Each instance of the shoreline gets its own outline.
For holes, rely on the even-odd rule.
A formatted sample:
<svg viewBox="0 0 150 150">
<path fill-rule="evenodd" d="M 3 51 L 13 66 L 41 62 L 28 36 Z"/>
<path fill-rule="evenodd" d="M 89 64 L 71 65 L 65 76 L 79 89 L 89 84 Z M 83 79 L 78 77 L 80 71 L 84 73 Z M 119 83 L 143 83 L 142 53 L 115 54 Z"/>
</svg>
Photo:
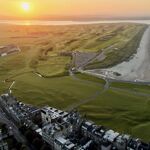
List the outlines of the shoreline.
<svg viewBox="0 0 150 150">
<path fill-rule="evenodd" d="M 0 20 L 0 25 L 28 25 L 26 26 L 35 25 L 42 25 L 46 26 L 55 25 L 82 25 L 87 24 L 85 25 L 92 24 L 98 24 L 113 23 L 132 23 L 145 24 L 149 24 L 150 26 L 150 20 L 109 20 L 93 21 L 49 21 L 41 20 L 43 21 L 37 20 Z"/>
<path fill-rule="evenodd" d="M 138 50 L 137 48 L 137 53 L 133 55 L 132 59 L 128 60 L 130 61 L 125 61 L 121 63 L 110 68 L 105 69 L 101 69 L 87 70 L 90 71 L 92 73 L 100 74 L 101 75 L 114 80 L 128 81 L 139 82 L 150 82 L 150 66 L 149 68 L 150 60 L 150 40 L 149 42 L 150 36 L 150 26 L 149 26 L 144 33 L 142 38 Z M 118 76 L 114 74 L 119 74 Z"/>
</svg>

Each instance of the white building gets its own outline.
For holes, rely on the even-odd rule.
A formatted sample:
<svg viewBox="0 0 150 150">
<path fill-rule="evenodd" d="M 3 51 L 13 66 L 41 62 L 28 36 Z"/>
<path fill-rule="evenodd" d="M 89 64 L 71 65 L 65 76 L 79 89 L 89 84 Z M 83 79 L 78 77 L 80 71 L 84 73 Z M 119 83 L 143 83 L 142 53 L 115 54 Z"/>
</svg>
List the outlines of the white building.
<svg viewBox="0 0 150 150">
<path fill-rule="evenodd" d="M 70 140 L 66 139 L 63 137 L 59 137 L 55 139 L 54 149 L 57 150 L 74 150 L 75 148 L 75 144 L 73 144 Z"/>
<path fill-rule="evenodd" d="M 0 144 L 0 150 L 8 150 L 8 144 L 5 142 L 1 141 Z"/>
<path fill-rule="evenodd" d="M 0 46 L 0 56 L 3 57 L 8 55 L 11 54 L 22 51 L 20 49 L 20 48 L 12 44 L 4 46 Z"/>
<path fill-rule="evenodd" d="M 114 142 L 114 141 L 119 135 L 119 133 L 117 132 L 112 131 L 114 130 L 108 130 L 105 134 L 103 138 L 104 139 L 110 142 Z"/>
<path fill-rule="evenodd" d="M 45 123 L 50 123 L 56 120 L 57 119 L 66 117 L 68 114 L 68 113 L 54 108 L 50 107 L 44 107 L 41 111 L 42 121 Z"/>
<path fill-rule="evenodd" d="M 52 146 L 54 145 L 54 141 L 55 137 L 57 137 L 60 133 L 62 129 L 61 128 L 58 124 L 54 123 L 50 124 L 48 124 L 42 128 L 42 137 L 44 141 L 45 141 Z"/>
</svg>

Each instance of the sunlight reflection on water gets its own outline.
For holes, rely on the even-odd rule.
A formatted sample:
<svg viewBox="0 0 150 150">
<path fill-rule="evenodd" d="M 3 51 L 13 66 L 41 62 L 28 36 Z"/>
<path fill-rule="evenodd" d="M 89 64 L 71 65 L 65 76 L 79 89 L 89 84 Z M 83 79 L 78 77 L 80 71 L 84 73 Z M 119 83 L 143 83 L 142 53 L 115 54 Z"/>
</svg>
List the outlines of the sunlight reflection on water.
<svg viewBox="0 0 150 150">
<path fill-rule="evenodd" d="M 150 24 L 150 20 L 114 20 L 98 21 L 46 21 L 42 20 L 44 21 L 34 20 L 25 20 L 21 21 L 13 20 L 2 20 L 1 19 L 0 24 L 6 24 L 21 25 L 29 25 L 27 26 L 32 25 L 70 25 L 85 24 L 90 24 L 105 23 L 139 23 L 146 24 Z"/>
</svg>

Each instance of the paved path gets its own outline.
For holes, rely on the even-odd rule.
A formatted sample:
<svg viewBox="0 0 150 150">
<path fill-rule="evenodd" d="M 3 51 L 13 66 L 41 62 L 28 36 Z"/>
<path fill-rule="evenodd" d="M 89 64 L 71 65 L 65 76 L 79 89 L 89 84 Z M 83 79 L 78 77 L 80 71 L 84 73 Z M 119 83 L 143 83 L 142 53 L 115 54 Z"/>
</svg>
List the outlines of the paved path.
<svg viewBox="0 0 150 150">
<path fill-rule="evenodd" d="M 102 74 L 102 72 L 111 78 L 113 78 L 117 80 L 132 81 L 150 82 L 150 25 L 144 33 L 142 38 L 138 50 L 137 48 L 137 53 L 134 55 L 133 56 L 129 61 L 125 61 L 121 63 L 110 68 L 102 69 L 95 69 L 91 70 L 91 72 L 96 73 Z M 115 75 L 114 72 L 121 74 L 120 76 Z"/>
<path fill-rule="evenodd" d="M 106 82 L 102 90 L 101 89 L 98 91 L 97 91 L 90 96 L 84 99 L 81 99 L 78 103 L 74 103 L 70 105 L 66 108 L 65 109 L 66 111 L 70 111 L 76 109 L 80 106 L 87 103 L 92 101 L 96 99 L 97 97 L 105 92 L 109 89 L 109 82 L 106 78 L 105 81 Z M 83 80 L 77 77 L 73 72 L 69 71 L 70 72 L 70 76 L 75 80 L 80 80 L 80 82 L 84 82 L 84 83 L 89 85 L 89 84 L 94 82 L 90 81 Z M 102 86 L 102 84 L 100 83 L 95 83 L 99 86 Z"/>
<path fill-rule="evenodd" d="M 133 83 L 135 84 L 135 82 L 133 81 L 126 81 L 111 79 L 104 77 L 100 76 L 102 75 L 97 76 L 97 74 L 91 73 L 87 72 L 88 75 L 94 76 L 105 80 L 106 83 L 105 84 L 102 90 L 97 91 L 89 97 L 88 97 L 84 99 L 82 99 L 78 102 L 68 106 L 65 110 L 70 111 L 74 109 L 76 109 L 80 106 L 85 104 L 94 100 L 100 95 L 104 93 L 109 89 L 117 90 L 122 92 L 125 91 L 123 92 L 128 92 L 132 94 L 138 95 L 139 96 L 150 97 L 150 94 L 146 93 L 144 93 L 137 91 L 132 91 L 128 89 L 124 88 L 111 87 L 110 84 L 112 82 L 122 82 L 134 84 Z M 69 71 L 71 77 L 75 80 L 80 80 L 80 82 L 84 82 L 84 83 L 89 85 L 89 84 L 94 82 L 90 81 L 83 80 L 79 78 L 71 71 Z M 141 85 L 149 85 L 150 83 L 148 82 L 137 82 L 136 84 Z M 86 71 L 82 71 L 80 70 L 81 73 L 86 73 Z M 101 85 L 103 84 L 97 83 L 97 85 Z"/>
</svg>

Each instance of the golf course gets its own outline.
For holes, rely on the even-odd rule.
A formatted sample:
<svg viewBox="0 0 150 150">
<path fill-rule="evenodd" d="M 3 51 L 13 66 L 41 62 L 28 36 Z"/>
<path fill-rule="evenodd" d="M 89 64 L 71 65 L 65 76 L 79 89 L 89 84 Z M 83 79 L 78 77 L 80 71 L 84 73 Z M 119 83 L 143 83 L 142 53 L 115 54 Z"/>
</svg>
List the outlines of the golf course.
<svg viewBox="0 0 150 150">
<path fill-rule="evenodd" d="M 125 133 L 130 134 L 134 137 L 142 138 L 145 141 L 149 141 L 150 125 L 150 88 L 149 84 L 144 84 L 121 82 L 106 80 L 75 71 L 70 73 L 71 67 L 75 68 L 77 62 L 73 59 L 80 60 L 80 58 L 73 58 L 72 54 L 77 53 L 82 54 L 82 56 L 86 60 L 83 69 L 95 69 L 113 66 L 129 59 L 135 54 L 143 34 L 147 27 L 147 25 L 131 23 L 121 23 L 115 24 L 110 24 L 70 25 L 39 26 L 35 25 L 30 26 L 18 25 L 0 25 L 0 46 L 3 46 L 13 44 L 19 47 L 22 51 L 5 56 L 0 58 L 0 93 L 2 94 L 11 90 L 12 94 L 22 101 L 28 104 L 32 104 L 39 107 L 47 105 L 68 111 L 74 109 L 78 110 L 85 116 L 98 124 L 102 125 L 115 130 L 121 133 Z"/>
</svg>

